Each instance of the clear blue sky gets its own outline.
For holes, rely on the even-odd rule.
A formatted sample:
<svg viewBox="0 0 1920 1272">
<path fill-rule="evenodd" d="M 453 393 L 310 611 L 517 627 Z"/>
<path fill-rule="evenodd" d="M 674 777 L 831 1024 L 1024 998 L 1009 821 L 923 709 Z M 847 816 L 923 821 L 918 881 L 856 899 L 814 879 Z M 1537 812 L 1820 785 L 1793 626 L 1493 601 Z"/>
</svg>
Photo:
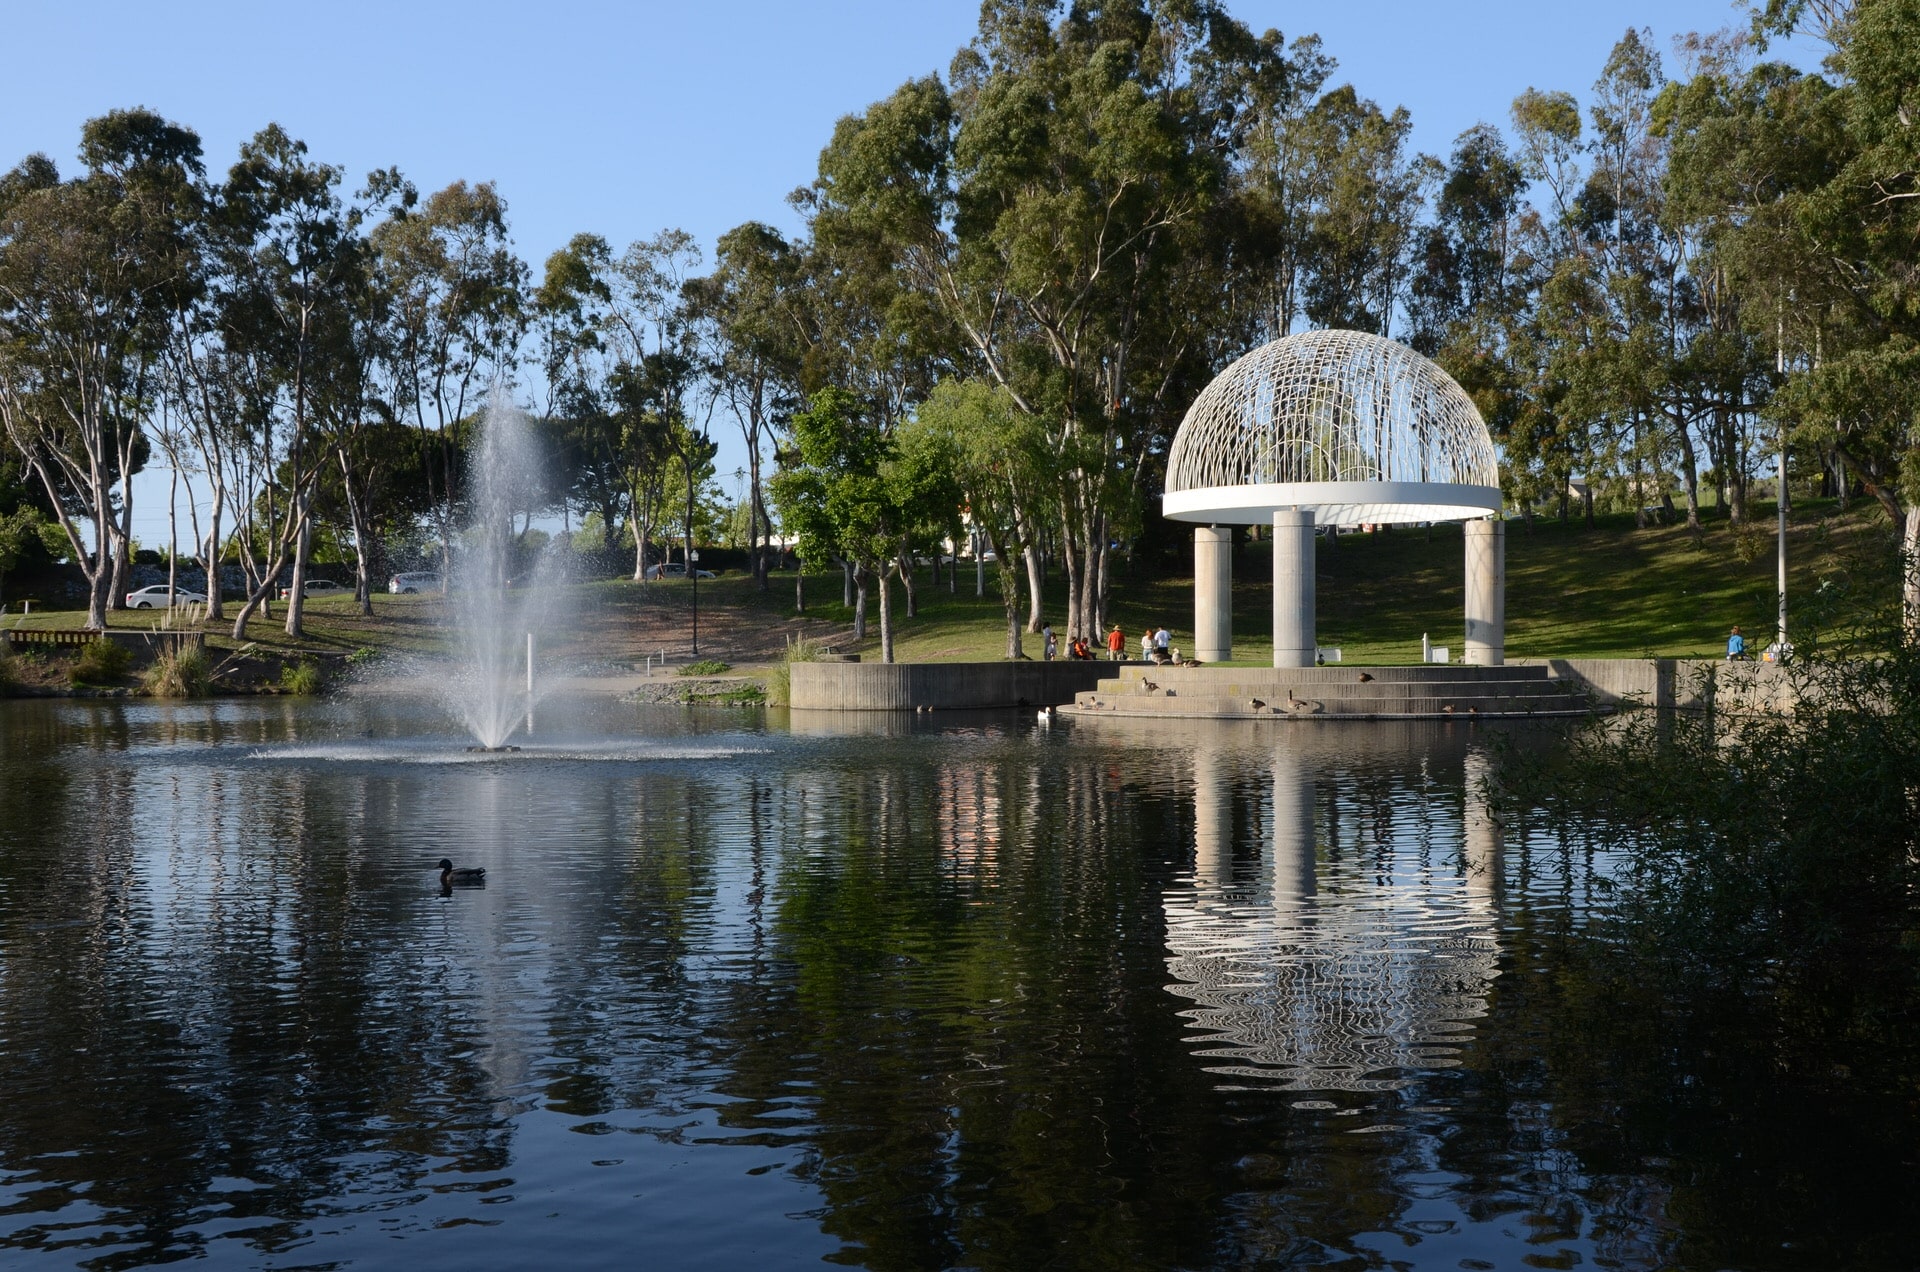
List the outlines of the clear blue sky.
<svg viewBox="0 0 1920 1272">
<path fill-rule="evenodd" d="M 397 165 L 426 192 L 458 179 L 495 181 L 506 199 L 519 252 L 536 267 L 574 232 L 592 230 L 619 244 L 677 225 L 706 241 L 748 218 L 794 228 L 783 196 L 808 181 L 835 120 L 874 101 L 908 78 L 942 70 L 975 29 L 977 0 L 748 0 L 498 3 L 333 0 L 320 4 L 14 0 L 0 17 L 9 67 L 0 80 L 0 166 L 41 150 L 70 170 L 81 122 L 114 107 L 145 105 L 200 132 L 211 169 L 224 170 L 242 139 L 273 120 L 357 181 L 372 168 Z M 1680 68 L 1668 51 L 1675 34 L 1745 23 L 1744 9 L 1723 0 L 1631 0 L 1618 4 L 1549 0 L 1348 0 L 1329 6 L 1278 0 L 1229 0 L 1231 11 L 1252 28 L 1319 34 L 1340 65 L 1334 77 L 1384 105 L 1410 109 L 1418 148 L 1444 156 L 1456 134 L 1480 120 L 1505 124 L 1507 103 L 1527 86 L 1586 94 L 1611 46 L 1628 26 L 1649 26 L 1672 74 Z M 155 475 L 136 496 L 136 535 L 147 544 L 165 544 L 165 476 Z M 721 451 L 720 467 L 730 473 L 744 454 L 737 441 Z"/>
</svg>

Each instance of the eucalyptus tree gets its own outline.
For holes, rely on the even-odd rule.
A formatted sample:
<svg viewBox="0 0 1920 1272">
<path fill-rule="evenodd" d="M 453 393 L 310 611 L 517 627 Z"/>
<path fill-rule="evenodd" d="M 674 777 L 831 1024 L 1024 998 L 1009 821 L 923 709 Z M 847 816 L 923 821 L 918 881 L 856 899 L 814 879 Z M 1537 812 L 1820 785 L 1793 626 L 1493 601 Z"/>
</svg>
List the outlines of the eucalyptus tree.
<svg viewBox="0 0 1920 1272">
<path fill-rule="evenodd" d="M 768 512 L 763 476 L 764 450 L 796 405 L 805 340 L 809 328 L 797 284 L 803 268 L 800 251 L 774 229 L 752 221 L 728 231 L 718 242 L 715 273 L 689 282 L 686 295 L 701 338 L 704 373 L 740 429 L 747 452 L 748 483 L 746 539 L 757 587 L 767 589 L 772 522 Z"/>
<path fill-rule="evenodd" d="M 791 456 L 771 484 L 784 524 L 797 531 L 803 558 L 810 560 L 839 557 L 855 564 L 862 591 L 870 578 L 878 583 L 881 661 L 893 663 L 895 638 L 891 606 L 891 581 L 905 541 L 916 525 L 928 519 L 939 500 L 955 495 L 950 472 L 941 472 L 951 453 L 936 433 L 920 434 L 903 454 L 898 430 L 883 430 L 861 416 L 871 405 L 846 389 L 828 388 L 814 393 L 806 408 L 792 416 Z"/>
<path fill-rule="evenodd" d="M 275 392 L 258 445 L 260 466 L 280 479 L 268 485 L 263 552 L 266 561 L 235 617 L 232 634 L 239 640 L 253 611 L 267 598 L 290 561 L 292 572 L 285 627 L 288 635 L 301 635 L 305 580 L 312 540 L 312 498 L 321 466 L 334 458 L 319 429 L 328 393 L 338 394 L 342 361 L 365 355 L 352 349 L 354 317 L 371 259 L 360 230 L 368 209 L 340 201 L 340 169 L 309 159 L 305 144 L 288 136 L 278 125 L 269 125 L 244 144 L 221 193 L 222 217 L 230 237 L 234 293 L 231 336 L 257 365 L 263 365 Z M 276 485 L 282 506 L 272 511 Z"/>
<path fill-rule="evenodd" d="M 865 236 L 888 252 L 911 291 L 898 305 L 915 327 L 952 340 L 954 361 L 1005 387 L 1021 410 L 1046 422 L 1057 479 L 1050 516 L 1069 580 L 1068 629 L 1089 632 L 1101 626 L 1113 529 L 1138 513 L 1155 437 L 1168 431 L 1181 390 L 1203 371 L 1200 338 L 1220 311 L 1221 291 L 1178 284 L 1198 279 L 1180 267 L 1217 251 L 1207 216 L 1227 197 L 1232 155 L 1254 72 L 1276 62 L 1275 42 L 1259 41 L 1207 0 L 1173 9 L 1130 2 L 1071 8 L 1054 20 L 1057 5 L 1035 2 L 984 7 L 978 38 L 954 60 L 950 86 L 934 77 L 916 81 L 835 128 L 811 194 L 816 237 Z"/>
<path fill-rule="evenodd" d="M 63 182 L 45 156 L 33 155 L 0 180 L 0 427 L 40 483 L 88 586 L 88 626 L 102 628 L 121 591 L 131 547 L 132 477 L 146 455 L 143 421 L 158 392 L 157 366 L 171 303 L 193 274 L 191 225 L 201 212 L 195 180 L 202 171 L 198 136 L 147 110 L 118 111 L 88 122 L 82 132 L 83 175 Z M 80 527 L 91 525 L 91 551 Z"/>
<path fill-rule="evenodd" d="M 1007 659 L 1023 658 L 1020 571 L 1015 562 L 1025 557 L 1040 528 L 1032 519 L 1032 509 L 1044 506 L 1050 470 L 1046 432 L 1038 419 L 1022 410 L 1003 386 L 979 380 L 947 380 L 936 387 L 901 434 L 902 447 L 942 456 L 950 463 L 952 476 L 973 528 L 992 546 L 1007 625 Z"/>
<path fill-rule="evenodd" d="M 392 211 L 371 233 L 382 281 L 392 307 L 392 358 L 395 407 L 414 421 L 425 454 L 445 568 L 450 568 L 458 485 L 458 424 L 478 410 L 493 380 L 509 372 L 527 323 L 528 270 L 511 249 L 505 203 L 492 183 L 457 181 L 420 202 L 417 192 L 395 174 L 388 175 L 391 189 L 377 192 L 392 200 Z"/>
</svg>

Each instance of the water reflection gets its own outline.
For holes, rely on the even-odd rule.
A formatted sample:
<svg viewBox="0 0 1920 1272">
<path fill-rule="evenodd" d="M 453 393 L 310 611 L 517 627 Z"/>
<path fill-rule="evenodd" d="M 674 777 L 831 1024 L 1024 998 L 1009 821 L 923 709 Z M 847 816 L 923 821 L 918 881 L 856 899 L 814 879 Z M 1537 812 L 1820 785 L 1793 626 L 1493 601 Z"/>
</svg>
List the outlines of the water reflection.
<svg viewBox="0 0 1920 1272">
<path fill-rule="evenodd" d="M 1316 727 L 1234 732 L 1181 722 L 1152 726 L 1153 745 L 1185 751 L 1191 759 L 1194 855 L 1192 875 L 1164 894 L 1170 992 L 1198 1004 L 1185 1012 L 1210 1073 L 1294 1090 L 1381 1091 L 1404 1087 L 1410 1073 L 1455 1066 L 1474 1021 L 1483 1017 L 1500 958 L 1492 886 L 1499 869 L 1492 822 L 1483 806 L 1485 757 L 1461 737 L 1428 728 L 1374 727 L 1362 751 L 1349 731 Z"/>
<path fill-rule="evenodd" d="M 760 1266 L 834 1262 L 875 1267 L 1536 1266 L 1783 1267 L 1778 1242 L 1829 1224 L 1842 1185 L 1810 1187 L 1802 1218 L 1773 1226 L 1733 1200 L 1784 1151 L 1756 1137 L 1717 1157 L 1669 1130 L 1669 1103 L 1628 1118 L 1655 1049 L 1599 1038 L 1556 934 L 1588 905 L 1605 867 L 1593 845 L 1504 836 L 1476 794 L 1494 762 L 1479 728 L 1098 723 L 1039 730 L 1020 716 L 805 723 L 812 735 L 683 712 L 545 708 L 537 747 L 477 763 L 399 703 L 3 704 L 0 726 L 0 1264 L 118 1268 L 194 1256 L 224 1266 L 539 1265 Z M 1833 1178 L 1892 1191 L 1913 1175 L 1884 1152 Z M 487 867 L 488 888 L 439 893 L 435 861 Z"/>
</svg>

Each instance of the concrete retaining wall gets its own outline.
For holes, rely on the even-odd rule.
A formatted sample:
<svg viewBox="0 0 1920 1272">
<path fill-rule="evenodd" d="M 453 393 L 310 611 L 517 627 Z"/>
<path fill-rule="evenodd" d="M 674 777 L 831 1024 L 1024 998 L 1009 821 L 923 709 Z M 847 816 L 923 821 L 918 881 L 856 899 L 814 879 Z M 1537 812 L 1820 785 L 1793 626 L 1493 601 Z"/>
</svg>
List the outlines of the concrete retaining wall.
<svg viewBox="0 0 1920 1272">
<path fill-rule="evenodd" d="M 1118 665 L 1106 662 L 1053 662 L 926 663 L 912 664 L 845 663 L 797 663 L 790 665 L 791 707 L 796 710 L 911 711 L 921 707 L 952 710 L 1052 705 L 1071 703 L 1078 692 L 1094 690 L 1103 676 L 1111 676 Z"/>
<path fill-rule="evenodd" d="M 1508 665 L 1545 665 L 1553 679 L 1573 681 L 1587 691 L 1596 705 L 1653 707 L 1664 709 L 1705 710 L 1711 706 L 1792 711 L 1796 693 L 1786 669 L 1770 663 L 1668 659 L 1514 659 Z"/>
</svg>

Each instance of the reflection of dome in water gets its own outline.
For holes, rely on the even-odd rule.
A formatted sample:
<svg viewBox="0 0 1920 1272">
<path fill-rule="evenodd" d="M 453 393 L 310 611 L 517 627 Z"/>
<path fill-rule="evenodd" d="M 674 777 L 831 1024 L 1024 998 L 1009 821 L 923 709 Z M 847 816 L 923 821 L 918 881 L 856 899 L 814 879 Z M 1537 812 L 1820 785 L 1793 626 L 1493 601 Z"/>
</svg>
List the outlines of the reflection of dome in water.
<svg viewBox="0 0 1920 1272">
<path fill-rule="evenodd" d="M 1498 968 L 1493 914 L 1470 900 L 1464 883 L 1457 898 L 1438 899 L 1431 888 L 1387 888 L 1373 895 L 1351 891 L 1307 901 L 1295 912 L 1218 893 L 1167 906 L 1170 992 L 1194 1000 L 1198 1008 L 1183 1013 L 1201 1034 L 1199 1055 L 1229 1062 L 1208 1067 L 1214 1073 L 1272 1080 L 1291 1090 L 1381 1090 L 1404 1085 L 1396 1070 L 1453 1067 L 1458 1036 L 1486 1012 L 1485 993 Z"/>
<path fill-rule="evenodd" d="M 1196 1004 L 1182 1013 L 1209 1071 L 1299 1090 L 1382 1090 L 1404 1085 L 1410 1071 L 1454 1067 L 1458 1046 L 1487 1008 L 1485 994 L 1498 969 L 1497 914 L 1491 892 L 1497 873 L 1497 832 L 1476 793 L 1484 787 L 1484 756 L 1465 754 L 1458 858 L 1431 855 L 1449 815 L 1427 792 L 1400 784 L 1363 793 L 1340 773 L 1347 764 L 1314 752 L 1340 743 L 1317 734 L 1266 751 L 1235 754 L 1201 738 L 1193 751 L 1195 862 L 1193 887 L 1167 892 L 1164 902 L 1171 993 Z M 1368 736 L 1380 751 L 1413 750 L 1425 779 L 1434 777 L 1432 742 L 1387 729 Z M 1250 879 L 1233 880 L 1234 846 L 1251 838 L 1260 844 L 1266 868 L 1258 892 Z M 1326 809 L 1325 828 L 1316 827 L 1316 807 Z"/>
</svg>

